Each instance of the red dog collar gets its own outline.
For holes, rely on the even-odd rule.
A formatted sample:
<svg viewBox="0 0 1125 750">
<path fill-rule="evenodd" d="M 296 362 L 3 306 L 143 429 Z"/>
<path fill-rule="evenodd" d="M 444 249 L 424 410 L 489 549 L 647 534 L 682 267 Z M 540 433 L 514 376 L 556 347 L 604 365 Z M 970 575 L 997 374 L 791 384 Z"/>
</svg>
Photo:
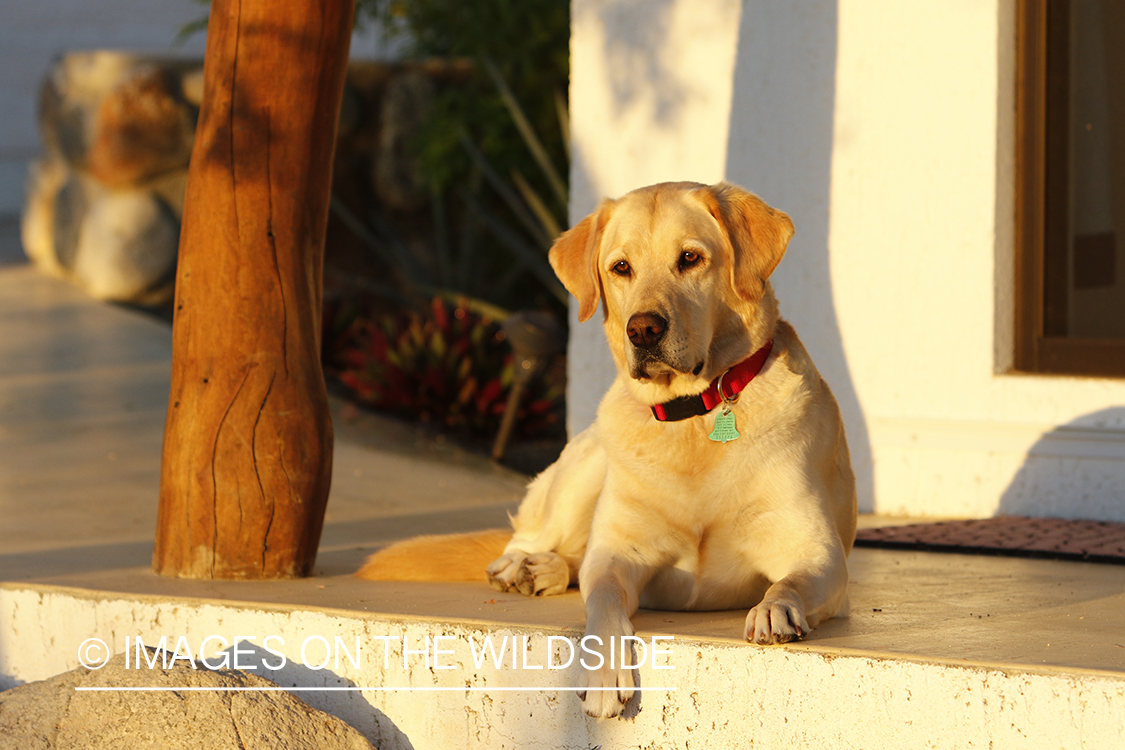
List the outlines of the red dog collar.
<svg viewBox="0 0 1125 750">
<path fill-rule="evenodd" d="M 732 400 L 758 375 L 772 350 L 772 339 L 750 357 L 728 370 L 711 383 L 707 390 L 698 395 L 680 397 L 671 401 L 651 406 L 653 413 L 657 421 L 678 421 L 705 414 L 726 400 Z"/>
</svg>

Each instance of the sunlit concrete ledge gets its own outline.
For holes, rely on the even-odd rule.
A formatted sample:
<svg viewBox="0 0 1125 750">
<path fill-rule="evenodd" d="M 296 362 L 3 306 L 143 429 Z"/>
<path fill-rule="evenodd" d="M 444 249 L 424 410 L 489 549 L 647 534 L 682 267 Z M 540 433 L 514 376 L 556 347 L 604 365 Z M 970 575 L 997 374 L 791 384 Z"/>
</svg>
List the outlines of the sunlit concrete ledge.
<svg viewBox="0 0 1125 750">
<path fill-rule="evenodd" d="M 373 547 L 410 534 L 501 526 L 521 495 L 524 478 L 418 434 L 409 427 L 335 409 L 336 444 L 331 497 L 314 578 L 284 582 L 222 582 L 164 579 L 149 572 L 171 351 L 169 327 L 135 312 L 93 302 L 63 283 L 10 260 L 14 236 L 0 224 L 0 689 L 51 677 L 97 655 L 95 637 L 116 652 L 140 640 L 176 649 L 180 637 L 195 658 L 207 636 L 241 665 L 285 667 L 255 670 L 289 688 L 348 688 L 334 691 L 296 691 L 301 698 L 350 722 L 382 748 L 795 748 L 969 748 L 1120 749 L 1125 724 L 1125 566 L 857 549 L 850 561 L 852 617 L 823 624 L 803 643 L 765 649 L 740 642 L 744 612 L 694 613 L 639 612 L 635 621 L 641 637 L 663 636 L 659 670 L 650 661 L 638 671 L 644 691 L 624 721 L 585 718 L 573 693 L 577 667 L 538 670 L 549 642 L 555 649 L 583 634 L 583 610 L 577 593 L 537 600 L 495 593 L 484 584 L 402 584 L 361 582 L 349 576 Z M 468 645 L 507 636 L 527 645 L 527 666 L 476 666 Z M 427 637 L 460 653 L 440 655 L 442 670 L 417 655 L 382 660 L 384 642 L 421 648 Z M 360 639 L 360 665 L 346 659 L 319 670 L 321 643 L 353 645 Z"/>
<path fill-rule="evenodd" d="M 1125 568 L 1087 564 L 857 549 L 852 560 L 853 617 L 825 623 L 804 643 L 762 648 L 739 641 L 742 612 L 694 613 L 641 612 L 635 617 L 639 636 L 662 653 L 646 653 L 637 674 L 645 690 L 621 720 L 593 720 L 582 714 L 575 694 L 577 659 L 567 669 L 547 669 L 566 662 L 569 647 L 583 632 L 582 604 L 577 593 L 536 600 L 496 593 L 483 584 L 371 583 L 331 573 L 303 581 L 234 583 L 161 579 L 140 567 L 58 577 L 56 582 L 7 582 L 0 590 L 0 687 L 41 679 L 78 666 L 80 653 L 97 637 L 115 652 L 160 641 L 182 658 L 206 656 L 212 666 L 249 667 L 357 727 L 380 748 L 799 747 L 862 748 L 1119 748 L 1125 733 Z M 507 650 L 499 667 L 482 649 L 487 638 L 497 648 L 519 645 L 515 663 Z M 328 567 L 349 563 L 356 549 L 328 553 Z"/>
</svg>

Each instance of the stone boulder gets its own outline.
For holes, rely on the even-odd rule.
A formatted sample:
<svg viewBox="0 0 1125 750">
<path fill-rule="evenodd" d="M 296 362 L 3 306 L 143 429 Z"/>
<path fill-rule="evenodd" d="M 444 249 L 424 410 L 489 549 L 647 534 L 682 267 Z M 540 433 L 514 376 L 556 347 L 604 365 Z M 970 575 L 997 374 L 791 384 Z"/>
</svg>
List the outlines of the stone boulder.
<svg viewBox="0 0 1125 750">
<path fill-rule="evenodd" d="M 105 51 L 66 54 L 52 66 L 41 89 L 39 126 L 45 149 L 29 173 L 22 227 L 23 244 L 28 257 L 43 270 L 69 280 L 97 299 L 145 305 L 160 305 L 171 301 L 184 190 L 197 117 L 202 62 Z"/>
<path fill-rule="evenodd" d="M 167 669 L 125 668 L 123 654 L 114 657 L 100 671 L 80 668 L 41 682 L 29 683 L 0 693 L 0 746 L 30 750 L 64 750 L 94 748 L 105 750 L 139 750 L 159 747 L 165 750 L 368 750 L 374 747 L 355 729 L 338 718 L 311 707 L 268 680 L 244 671 L 195 669 L 179 660 Z M 204 690 L 154 691 L 78 691 L 77 687 L 271 688 L 267 691 L 253 690 L 231 691 Z"/>
<path fill-rule="evenodd" d="M 97 299 L 156 307 L 171 303 L 188 168 L 203 91 L 203 60 L 102 50 L 67 53 L 54 62 L 41 86 L 39 126 L 44 149 L 29 171 L 21 231 L 25 253 L 41 270 L 66 279 Z M 414 62 L 353 61 L 349 66 L 341 110 L 334 166 L 333 201 L 365 222 L 368 215 L 378 214 L 413 248 L 425 243 L 431 222 L 430 191 L 419 170 L 413 137 L 423 126 L 440 91 L 466 83 L 472 66 L 464 60 Z M 370 267 L 368 239 L 350 224 L 329 221 L 326 264 L 346 269 L 343 278 L 387 276 L 389 268 Z"/>
<path fill-rule="evenodd" d="M 188 168 L 193 142 L 196 114 L 183 99 L 182 86 L 171 70 L 149 64 L 138 66 L 103 98 L 97 107 L 93 131 L 94 139 L 87 156 L 90 172 L 108 187 L 118 187 L 138 184 L 165 173 Z"/>
</svg>

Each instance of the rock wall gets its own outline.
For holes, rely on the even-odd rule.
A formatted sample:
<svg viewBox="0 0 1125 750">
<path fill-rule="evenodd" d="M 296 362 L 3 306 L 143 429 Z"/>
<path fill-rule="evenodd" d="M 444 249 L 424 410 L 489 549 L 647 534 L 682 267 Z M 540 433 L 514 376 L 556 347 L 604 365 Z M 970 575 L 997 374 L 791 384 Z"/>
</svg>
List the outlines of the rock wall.
<svg viewBox="0 0 1125 750">
<path fill-rule="evenodd" d="M 59 59 L 47 73 L 41 92 L 39 127 L 45 148 L 29 172 L 22 224 L 23 244 L 28 257 L 46 272 L 65 278 L 98 299 L 157 307 L 171 301 L 187 172 L 203 88 L 202 61 L 103 50 L 71 53 Z M 428 216 L 429 193 L 415 166 L 410 139 L 424 120 L 438 86 L 464 81 L 470 72 L 465 62 L 385 63 L 354 61 L 350 64 L 338 132 L 334 194 L 359 216 L 375 202 L 393 214 Z M 329 234 L 345 247 L 363 244 L 330 225 Z"/>
<path fill-rule="evenodd" d="M 171 297 L 186 176 L 202 89 L 202 67 L 199 61 L 161 59 L 116 52 L 97 51 L 68 54 L 50 69 L 41 91 L 39 125 L 45 150 L 30 170 L 22 228 L 24 251 L 41 269 L 70 280 L 98 299 L 158 305 Z"/>
</svg>

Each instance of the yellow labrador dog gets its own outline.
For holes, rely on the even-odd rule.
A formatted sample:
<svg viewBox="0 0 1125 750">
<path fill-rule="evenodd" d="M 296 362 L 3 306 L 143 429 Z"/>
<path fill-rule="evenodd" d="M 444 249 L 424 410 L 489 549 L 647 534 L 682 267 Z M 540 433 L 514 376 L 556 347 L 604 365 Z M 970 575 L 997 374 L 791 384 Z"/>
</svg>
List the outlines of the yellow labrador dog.
<svg viewBox="0 0 1125 750">
<path fill-rule="evenodd" d="M 549 255 L 553 268 L 579 304 L 579 319 L 588 320 L 603 303 L 605 332 L 619 374 L 600 406 L 595 424 L 569 442 L 559 459 L 531 483 L 502 554 L 486 568 L 494 588 L 531 595 L 560 593 L 577 581 L 585 602 L 589 648 L 605 650 L 602 667 L 582 672 L 583 708 L 593 717 L 615 717 L 634 692 L 633 672 L 611 663 L 609 642 L 634 634 L 630 619 L 638 607 L 667 610 L 722 610 L 748 607 L 744 637 L 764 645 L 798 639 L 823 620 L 848 613 L 846 560 L 854 539 L 856 516 L 855 483 L 838 406 L 791 326 L 779 318 L 777 302 L 768 279 L 783 256 L 794 228 L 787 215 L 731 184 L 664 183 L 606 201 L 556 242 Z M 431 557 L 409 544 L 374 554 L 358 575 L 378 579 L 456 578 L 447 558 L 419 571 Z M 484 552 L 508 537 L 476 537 Z"/>
</svg>

